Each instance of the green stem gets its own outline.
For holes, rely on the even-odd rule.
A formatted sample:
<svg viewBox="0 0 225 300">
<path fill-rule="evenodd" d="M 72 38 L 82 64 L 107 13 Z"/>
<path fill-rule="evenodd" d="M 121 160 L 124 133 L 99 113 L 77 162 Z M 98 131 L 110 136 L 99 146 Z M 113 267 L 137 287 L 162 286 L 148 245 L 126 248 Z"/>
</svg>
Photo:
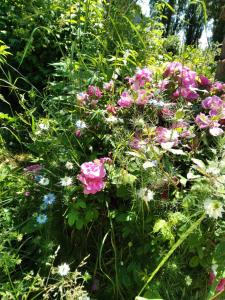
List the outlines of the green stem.
<svg viewBox="0 0 225 300">
<path fill-rule="evenodd" d="M 191 225 L 187 231 L 183 234 L 181 236 L 178 241 L 177 241 L 166 255 L 161 261 L 154 271 L 152 273 L 140 291 L 138 295 L 139 296 L 140 296 L 147 286 L 152 280 L 158 272 L 167 261 L 174 252 L 184 241 L 200 224 L 205 217 L 205 214 L 203 214 L 196 222 Z"/>
</svg>

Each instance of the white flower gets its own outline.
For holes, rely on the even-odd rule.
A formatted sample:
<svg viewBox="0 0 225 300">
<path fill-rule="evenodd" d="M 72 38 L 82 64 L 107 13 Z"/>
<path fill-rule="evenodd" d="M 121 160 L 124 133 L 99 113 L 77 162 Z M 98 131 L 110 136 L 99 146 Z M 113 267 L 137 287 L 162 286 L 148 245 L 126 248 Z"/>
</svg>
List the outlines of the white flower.
<svg viewBox="0 0 225 300">
<path fill-rule="evenodd" d="M 83 129 L 87 128 L 87 126 L 85 122 L 81 120 L 77 120 L 75 125 L 77 125 L 75 126 L 79 129 Z"/>
<path fill-rule="evenodd" d="M 119 123 L 123 123 L 123 119 L 119 118 L 116 117 L 112 115 L 112 116 L 107 117 L 109 118 L 105 118 L 105 121 L 109 123 L 115 123 L 113 124 Z"/>
<path fill-rule="evenodd" d="M 86 295 L 82 296 L 81 296 L 77 299 L 80 300 L 90 300 L 90 297 Z"/>
<path fill-rule="evenodd" d="M 111 116 L 107 118 L 105 118 L 106 122 L 111 123 L 118 123 L 118 118 L 112 115 L 113 116 Z"/>
<path fill-rule="evenodd" d="M 70 271 L 70 268 L 68 264 L 65 263 L 59 266 L 58 267 L 58 274 L 62 276 L 66 276 Z"/>
<path fill-rule="evenodd" d="M 185 277 L 185 281 L 187 286 L 190 286 L 192 283 L 192 279 L 189 275 Z"/>
<path fill-rule="evenodd" d="M 66 169 L 71 170 L 72 170 L 74 166 L 73 167 L 73 163 L 68 161 L 68 163 L 67 161 L 65 165 Z"/>
<path fill-rule="evenodd" d="M 45 177 L 43 177 L 37 182 L 41 185 L 46 186 L 49 184 L 49 179 Z"/>
<path fill-rule="evenodd" d="M 60 184 L 63 186 L 67 186 L 71 185 L 73 181 L 71 177 L 65 176 L 65 177 L 60 179 Z"/>
<path fill-rule="evenodd" d="M 150 202 L 149 201 L 153 200 L 154 196 L 154 192 L 149 189 L 145 188 L 143 188 L 139 190 L 137 194 L 139 195 L 137 196 L 146 202 Z"/>
<path fill-rule="evenodd" d="M 145 169 L 152 168 L 157 166 L 157 161 L 155 160 L 152 161 L 148 160 L 143 164 L 143 168 Z"/>
<path fill-rule="evenodd" d="M 43 130 L 48 130 L 49 128 L 49 124 L 44 123 L 40 123 L 39 126 L 40 129 Z"/>
<path fill-rule="evenodd" d="M 222 217 L 222 212 L 224 212 L 223 205 L 220 201 L 208 199 L 206 199 L 204 203 L 204 207 L 205 211 L 208 216 L 213 218 L 216 219 L 219 217 Z"/>
<path fill-rule="evenodd" d="M 217 264 L 213 264 L 211 268 L 214 274 L 217 275 L 218 264 L 217 266 Z"/>
</svg>

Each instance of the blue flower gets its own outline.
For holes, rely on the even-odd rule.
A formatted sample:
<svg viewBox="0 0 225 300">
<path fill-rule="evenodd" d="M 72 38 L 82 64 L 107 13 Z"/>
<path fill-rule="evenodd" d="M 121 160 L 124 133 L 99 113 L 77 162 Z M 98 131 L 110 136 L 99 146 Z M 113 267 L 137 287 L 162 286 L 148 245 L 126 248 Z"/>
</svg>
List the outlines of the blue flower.
<svg viewBox="0 0 225 300">
<path fill-rule="evenodd" d="M 41 224 L 45 224 L 46 223 L 48 218 L 47 215 L 43 214 L 39 214 L 41 215 L 38 215 L 36 219 L 37 223 Z"/>
<path fill-rule="evenodd" d="M 49 193 L 49 194 L 44 195 L 43 200 L 44 204 L 49 205 L 53 204 L 55 202 L 56 198 L 56 197 L 53 193 Z"/>
<path fill-rule="evenodd" d="M 42 175 L 37 175 L 34 177 L 35 181 L 39 182 L 43 177 Z"/>
</svg>

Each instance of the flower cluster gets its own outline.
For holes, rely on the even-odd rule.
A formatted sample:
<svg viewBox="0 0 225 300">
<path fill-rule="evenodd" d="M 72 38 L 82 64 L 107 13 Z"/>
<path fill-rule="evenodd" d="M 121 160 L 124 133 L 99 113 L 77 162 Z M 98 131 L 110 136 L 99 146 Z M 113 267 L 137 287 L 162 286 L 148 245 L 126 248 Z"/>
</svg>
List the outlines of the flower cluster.
<svg viewBox="0 0 225 300">
<path fill-rule="evenodd" d="M 142 68 L 144 69 L 138 69 L 134 75 L 133 77 L 129 77 L 127 78 L 129 83 L 131 87 L 131 89 L 135 90 L 139 90 L 139 89 L 144 87 L 146 83 L 148 83 L 152 81 L 152 71 L 147 68 Z"/>
<path fill-rule="evenodd" d="M 86 105 L 90 103 L 93 107 L 94 106 L 98 103 L 98 101 L 103 95 L 102 96 L 102 91 L 97 86 L 89 85 L 88 90 L 86 92 L 82 92 L 78 94 L 77 95 L 77 100 L 80 105 Z"/>
<path fill-rule="evenodd" d="M 220 127 L 220 121 L 224 120 L 225 118 L 225 103 L 220 97 L 213 95 L 215 96 L 209 97 L 208 97 L 201 102 L 201 104 L 204 109 L 209 111 L 208 115 L 201 113 L 197 115 L 195 121 L 198 126 L 202 129 L 205 128 L 209 128 L 209 131 L 211 135 L 216 136 L 223 134 L 223 131 Z"/>
<path fill-rule="evenodd" d="M 176 89 L 173 93 L 173 97 L 176 98 L 182 97 L 187 100 L 190 101 L 196 100 L 199 96 L 200 95 L 196 92 L 197 86 L 198 88 L 197 81 L 197 77 L 196 72 L 195 72 L 191 70 L 187 67 L 178 62 L 171 62 L 167 67 L 163 75 L 165 79 L 165 80 L 161 85 L 163 89 L 168 86 L 169 82 L 169 80 L 172 80 L 176 85 Z"/>
</svg>

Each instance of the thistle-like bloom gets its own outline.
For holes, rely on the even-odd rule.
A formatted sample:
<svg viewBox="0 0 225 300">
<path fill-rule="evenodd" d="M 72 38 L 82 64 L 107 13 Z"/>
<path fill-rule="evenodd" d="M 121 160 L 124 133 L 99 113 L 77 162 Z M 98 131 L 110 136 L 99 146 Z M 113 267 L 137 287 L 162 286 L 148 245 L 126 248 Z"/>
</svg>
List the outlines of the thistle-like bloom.
<svg viewBox="0 0 225 300">
<path fill-rule="evenodd" d="M 44 194 L 43 201 L 45 205 L 50 205 L 54 203 L 56 199 L 56 198 L 55 194 L 51 193 L 49 193 L 45 195 Z"/>
<path fill-rule="evenodd" d="M 212 218 L 217 219 L 217 218 L 222 217 L 222 213 L 224 212 L 223 205 L 220 201 L 208 199 L 206 199 L 204 203 L 204 208 L 207 215 Z"/>
<path fill-rule="evenodd" d="M 38 182 L 40 185 L 47 186 L 49 183 L 50 182 L 48 178 L 46 177 L 41 176 L 40 180 Z"/>
<path fill-rule="evenodd" d="M 70 273 L 70 268 L 68 264 L 64 263 L 62 265 L 58 266 L 58 274 L 62 276 L 64 276 L 68 275 L 69 271 Z"/>
<path fill-rule="evenodd" d="M 67 176 L 65 176 L 65 177 L 60 179 L 60 182 L 61 186 L 69 186 L 73 183 L 73 179 L 71 177 Z"/>
<path fill-rule="evenodd" d="M 85 122 L 81 120 L 77 120 L 75 124 L 77 129 L 83 129 L 87 128 L 87 126 Z"/>
<path fill-rule="evenodd" d="M 71 170 L 75 167 L 74 166 L 72 162 L 68 161 L 67 161 L 65 165 L 66 169 Z"/>
<path fill-rule="evenodd" d="M 154 192 L 149 189 L 145 188 L 143 188 L 139 190 L 137 194 L 139 198 L 145 201 L 145 202 L 149 202 L 149 201 L 153 200 L 154 196 Z"/>
<path fill-rule="evenodd" d="M 39 214 L 36 219 L 37 223 L 41 224 L 45 224 L 47 222 L 47 218 L 48 219 L 46 214 Z"/>
</svg>

